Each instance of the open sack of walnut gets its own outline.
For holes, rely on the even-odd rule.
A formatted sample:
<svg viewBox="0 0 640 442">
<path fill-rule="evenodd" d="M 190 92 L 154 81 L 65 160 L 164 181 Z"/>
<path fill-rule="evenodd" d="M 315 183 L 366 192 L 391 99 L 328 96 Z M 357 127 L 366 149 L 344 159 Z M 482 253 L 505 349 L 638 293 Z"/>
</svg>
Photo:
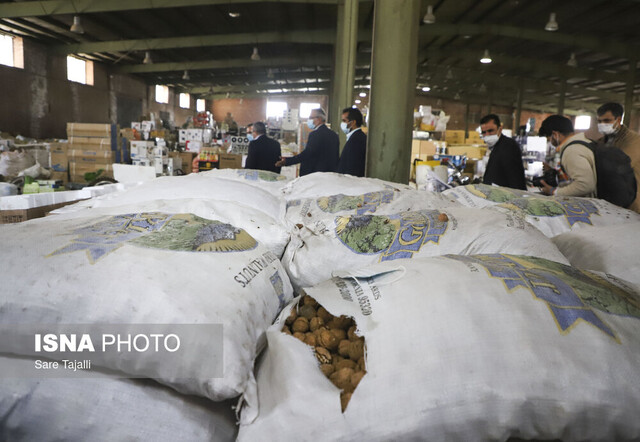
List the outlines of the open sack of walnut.
<svg viewBox="0 0 640 442">
<path fill-rule="evenodd" d="M 358 270 L 334 272 L 334 278 L 310 288 L 288 305 L 266 333 L 268 344 L 256 365 L 257 396 L 243 410 L 238 441 L 365 441 L 420 440 L 475 441 L 519 439 L 578 441 L 640 441 L 640 295 L 638 287 L 605 274 L 586 271 L 543 258 L 502 254 L 475 255 L 449 255 L 382 262 Z"/>
</svg>

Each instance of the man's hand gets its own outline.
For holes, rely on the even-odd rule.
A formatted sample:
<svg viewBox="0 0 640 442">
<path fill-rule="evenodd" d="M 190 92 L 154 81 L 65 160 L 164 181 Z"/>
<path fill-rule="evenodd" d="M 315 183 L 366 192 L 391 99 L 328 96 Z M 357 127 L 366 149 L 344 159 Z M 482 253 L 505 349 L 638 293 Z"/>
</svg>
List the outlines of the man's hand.
<svg viewBox="0 0 640 442">
<path fill-rule="evenodd" d="M 286 160 L 282 157 L 280 157 L 280 160 L 275 163 L 275 166 L 278 167 L 282 167 L 286 165 Z"/>
<path fill-rule="evenodd" d="M 541 187 L 540 188 L 542 193 L 546 195 L 553 195 L 555 188 L 546 183 L 543 179 L 539 182 L 541 183 Z"/>
</svg>

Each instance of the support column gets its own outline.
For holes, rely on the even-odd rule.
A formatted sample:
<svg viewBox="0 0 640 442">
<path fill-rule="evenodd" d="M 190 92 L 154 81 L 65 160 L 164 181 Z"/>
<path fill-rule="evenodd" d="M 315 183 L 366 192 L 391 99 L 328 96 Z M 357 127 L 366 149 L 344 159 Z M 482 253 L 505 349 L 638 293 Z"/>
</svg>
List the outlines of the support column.
<svg viewBox="0 0 640 442">
<path fill-rule="evenodd" d="M 567 86 L 567 82 L 566 78 L 563 77 L 561 80 L 559 95 L 557 114 L 559 115 L 563 115 L 564 114 L 565 102 L 566 90 Z"/>
<path fill-rule="evenodd" d="M 637 59 L 638 58 L 634 57 L 629 60 L 629 68 L 627 81 L 625 93 L 625 97 L 624 110 L 625 110 L 623 123 L 625 126 L 629 126 L 631 120 L 631 116 L 633 109 L 633 100 L 634 90 L 636 79 L 637 63 Z"/>
<path fill-rule="evenodd" d="M 465 139 L 469 138 L 469 127 L 470 109 L 470 105 L 468 101 L 467 101 L 465 105 Z"/>
<path fill-rule="evenodd" d="M 353 102 L 356 52 L 357 48 L 358 18 L 358 0 L 344 0 L 338 4 L 338 16 L 334 70 L 328 113 L 328 119 L 332 129 L 340 136 L 340 150 L 344 146 L 346 139 L 345 135 L 340 129 L 342 109 L 351 106 Z"/>
<path fill-rule="evenodd" d="M 523 99 L 524 91 L 524 85 L 523 80 L 521 77 L 518 81 L 517 102 L 516 109 L 516 113 L 514 123 L 514 133 L 518 133 L 518 131 L 520 124 L 522 108 Z"/>
<path fill-rule="evenodd" d="M 369 132 L 367 149 L 366 176 L 402 183 L 407 183 L 409 179 L 412 135 L 413 111 L 415 96 L 418 41 L 418 29 L 420 18 L 420 0 L 376 0 L 374 6 L 373 40 L 370 103 Z"/>
</svg>

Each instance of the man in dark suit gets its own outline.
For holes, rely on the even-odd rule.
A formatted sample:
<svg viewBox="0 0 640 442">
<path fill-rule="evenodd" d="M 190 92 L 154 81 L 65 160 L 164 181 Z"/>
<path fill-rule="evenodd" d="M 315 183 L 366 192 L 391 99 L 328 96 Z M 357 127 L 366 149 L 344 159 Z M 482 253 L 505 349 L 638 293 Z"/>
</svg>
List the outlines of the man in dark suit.
<svg viewBox="0 0 640 442">
<path fill-rule="evenodd" d="M 279 174 L 282 167 L 278 167 L 274 164 L 281 158 L 281 147 L 279 142 L 267 137 L 265 124 L 261 122 L 257 122 L 253 124 L 252 131 L 253 140 L 249 142 L 248 155 L 245 164 L 245 169 L 256 169 L 274 172 Z"/>
<path fill-rule="evenodd" d="M 498 116 L 494 114 L 485 115 L 480 121 L 481 133 L 485 142 L 491 151 L 483 178 L 483 184 L 495 184 L 501 186 L 517 189 L 526 190 L 526 184 L 521 152 L 518 144 L 511 138 L 502 135 L 502 129 L 500 120 Z"/>
<path fill-rule="evenodd" d="M 343 108 L 341 128 L 346 135 L 347 139 L 339 160 L 337 171 L 338 173 L 347 174 L 360 177 L 364 177 L 365 169 L 367 136 L 361 129 L 363 118 L 362 113 L 356 108 Z"/>
<path fill-rule="evenodd" d="M 339 158 L 339 139 L 337 134 L 329 129 L 326 125 L 326 114 L 322 109 L 318 108 L 311 111 L 307 124 L 312 131 L 309 135 L 306 147 L 301 153 L 293 157 L 283 158 L 275 164 L 277 167 L 288 166 L 301 163 L 300 170 L 300 177 L 315 172 L 335 172 L 336 170 Z"/>
</svg>

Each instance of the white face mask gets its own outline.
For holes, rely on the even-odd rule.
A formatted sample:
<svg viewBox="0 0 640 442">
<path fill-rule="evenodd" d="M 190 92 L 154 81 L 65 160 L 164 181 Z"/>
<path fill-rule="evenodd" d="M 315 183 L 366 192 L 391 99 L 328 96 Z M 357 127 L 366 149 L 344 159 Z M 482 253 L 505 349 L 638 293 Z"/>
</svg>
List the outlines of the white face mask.
<svg viewBox="0 0 640 442">
<path fill-rule="evenodd" d="M 315 129 L 315 126 L 312 118 L 309 118 L 307 121 L 307 123 L 308 127 L 312 130 Z"/>
<path fill-rule="evenodd" d="M 342 131 L 346 134 L 348 134 L 350 130 L 346 122 L 341 122 L 341 124 L 340 126 Z"/>
<path fill-rule="evenodd" d="M 489 147 L 493 147 L 498 141 L 499 139 L 499 135 L 495 134 L 491 134 L 493 135 L 487 135 L 482 138 Z"/>
<path fill-rule="evenodd" d="M 598 131 L 603 134 L 606 135 L 612 134 L 615 132 L 614 125 L 613 123 L 598 123 Z"/>
</svg>

